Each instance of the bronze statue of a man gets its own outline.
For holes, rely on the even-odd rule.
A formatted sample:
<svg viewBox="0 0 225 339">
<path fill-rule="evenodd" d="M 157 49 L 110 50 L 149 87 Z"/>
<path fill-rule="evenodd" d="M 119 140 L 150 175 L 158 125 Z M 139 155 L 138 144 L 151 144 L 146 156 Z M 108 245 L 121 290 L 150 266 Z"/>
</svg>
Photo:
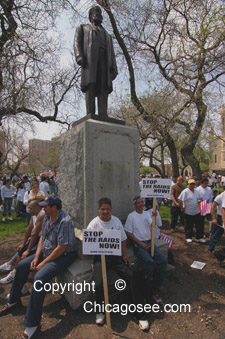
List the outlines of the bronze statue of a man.
<svg viewBox="0 0 225 339">
<path fill-rule="evenodd" d="M 118 74 L 115 56 L 113 46 L 112 38 L 102 26 L 102 14 L 100 6 L 94 6 L 89 11 L 89 18 L 90 24 L 80 25 L 77 28 L 75 33 L 74 46 L 75 54 L 78 65 L 81 65 L 81 90 L 86 93 L 86 110 L 87 114 L 95 114 L 95 96 L 98 100 L 98 114 L 101 116 L 107 116 L 107 108 L 108 96 L 112 91 L 112 82 Z"/>
</svg>

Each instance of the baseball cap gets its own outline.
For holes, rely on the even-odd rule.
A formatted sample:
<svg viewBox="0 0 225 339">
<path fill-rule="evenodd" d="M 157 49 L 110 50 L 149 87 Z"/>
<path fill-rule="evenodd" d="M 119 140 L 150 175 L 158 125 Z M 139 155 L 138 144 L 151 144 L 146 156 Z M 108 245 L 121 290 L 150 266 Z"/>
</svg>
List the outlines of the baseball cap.
<svg viewBox="0 0 225 339">
<path fill-rule="evenodd" d="M 53 206 L 54 206 L 58 207 L 62 205 L 61 199 L 54 195 L 51 195 L 49 196 L 43 200 L 38 203 L 39 206 L 43 207 L 48 205 L 52 207 Z"/>
<path fill-rule="evenodd" d="M 184 182 L 184 178 L 182 176 L 178 176 L 177 179 L 178 180 L 183 180 Z"/>
<path fill-rule="evenodd" d="M 139 194 L 137 197 L 136 195 L 133 199 L 134 204 L 137 200 L 141 198 L 141 196 Z"/>
<path fill-rule="evenodd" d="M 197 182 L 193 179 L 189 179 L 188 182 L 188 184 L 195 184 Z"/>
</svg>

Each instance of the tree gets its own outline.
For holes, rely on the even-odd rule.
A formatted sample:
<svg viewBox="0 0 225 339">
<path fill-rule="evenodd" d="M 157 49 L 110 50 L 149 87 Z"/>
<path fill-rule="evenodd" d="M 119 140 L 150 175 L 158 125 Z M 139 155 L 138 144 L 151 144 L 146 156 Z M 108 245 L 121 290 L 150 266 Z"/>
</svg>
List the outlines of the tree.
<svg viewBox="0 0 225 339">
<path fill-rule="evenodd" d="M 139 147 L 141 160 L 145 159 L 149 159 L 149 166 L 157 170 L 161 176 L 166 176 L 166 170 L 165 163 L 172 163 L 172 171 L 174 175 L 179 175 L 182 164 L 182 159 L 180 154 L 181 146 L 185 143 L 186 135 L 184 128 L 176 128 L 176 126 L 169 127 L 168 123 L 176 110 L 180 101 L 180 96 L 175 93 L 168 85 L 164 88 L 151 90 L 151 94 L 147 93 L 141 97 L 139 99 L 143 107 L 150 116 L 155 116 L 151 119 L 144 119 L 142 114 L 141 116 L 133 105 L 127 100 L 123 100 L 121 107 L 119 104 L 117 99 L 117 107 L 112 111 L 112 115 L 118 118 L 122 118 L 128 125 L 135 126 L 139 132 Z"/>
<path fill-rule="evenodd" d="M 140 174 L 150 174 L 151 172 L 151 171 L 150 167 L 142 165 L 140 168 Z"/>
<path fill-rule="evenodd" d="M 48 159 L 49 169 L 50 169 L 55 172 L 55 176 L 57 172 L 59 167 L 59 155 L 60 157 L 59 145 L 58 147 L 54 144 L 49 147 L 49 152 Z"/>
<path fill-rule="evenodd" d="M 58 35 L 54 38 L 56 34 L 55 25 L 55 21 L 60 12 L 64 7 L 64 1 L 48 0 L 29 0 L 25 1 L 7 0 L 0 0 L 0 124 L 11 117 L 23 116 L 26 115 L 26 119 L 23 119 L 23 123 L 26 121 L 31 122 L 34 118 L 43 122 L 52 121 L 69 124 L 60 108 L 64 101 L 68 107 L 71 103 L 75 106 L 75 94 L 73 93 L 74 98 L 68 98 L 69 91 L 77 86 L 78 76 L 78 69 L 74 64 L 69 67 L 63 67 L 60 64 L 60 58 L 62 47 L 60 44 Z"/>
<path fill-rule="evenodd" d="M 172 126 L 178 125 L 185 129 L 187 136 L 186 142 L 181 149 L 182 156 L 191 166 L 196 176 L 201 174 L 200 164 L 193 152 L 206 119 L 207 107 L 204 95 L 207 87 L 215 85 L 224 86 L 224 40 L 225 36 L 224 23 L 224 5 L 222 1 L 216 0 L 198 0 L 194 1 L 186 0 L 137 1 L 120 1 L 98 0 L 99 5 L 103 7 L 109 17 L 116 38 L 125 58 L 128 68 L 130 80 L 130 91 L 131 99 L 139 113 L 148 122 L 154 121 L 155 117 L 144 108 L 136 92 L 136 79 L 133 60 L 137 60 L 141 66 L 145 65 L 145 73 L 147 73 L 147 67 L 150 63 L 155 65 L 163 78 L 183 97 L 179 107 L 168 121 L 167 130 Z M 195 113 L 190 117 L 191 125 L 186 119 L 190 110 Z M 173 143 L 168 134 L 168 144 L 173 150 Z M 139 67 L 136 62 L 135 67 Z"/>
<path fill-rule="evenodd" d="M 26 137 L 25 137 L 23 132 L 21 130 L 21 132 L 13 130 L 9 125 L 2 135 L 2 140 L 0 140 L 3 144 L 4 141 L 4 151 L 3 156 L 0 163 L 0 166 L 4 167 L 4 171 L 10 173 L 10 174 L 11 179 L 14 175 L 19 175 L 19 170 L 25 163 L 29 156 L 29 152 L 28 147 L 26 143 Z"/>
</svg>

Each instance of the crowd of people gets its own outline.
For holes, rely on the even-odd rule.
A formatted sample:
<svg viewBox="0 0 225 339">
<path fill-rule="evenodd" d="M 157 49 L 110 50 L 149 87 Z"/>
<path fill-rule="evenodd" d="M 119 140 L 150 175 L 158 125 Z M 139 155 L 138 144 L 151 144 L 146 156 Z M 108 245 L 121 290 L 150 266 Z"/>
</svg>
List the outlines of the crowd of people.
<svg viewBox="0 0 225 339">
<path fill-rule="evenodd" d="M 0 209 L 2 212 L 2 221 L 5 222 L 7 214 L 9 220 L 12 221 L 12 210 L 16 210 L 16 217 L 21 217 L 26 216 L 27 220 L 27 225 L 29 224 L 30 216 L 28 210 L 28 202 L 33 198 L 37 196 L 44 197 L 53 194 L 57 195 L 58 191 L 56 180 L 54 175 L 48 176 L 44 175 L 29 177 L 28 175 L 24 175 L 20 177 L 16 176 L 12 178 L 7 177 L 6 175 L 0 174 Z"/>
<path fill-rule="evenodd" d="M 211 236 L 208 247 L 209 254 L 212 256 L 216 245 L 220 239 L 224 232 L 224 228 L 225 214 L 223 219 L 222 214 L 225 213 L 225 197 L 224 193 L 225 187 L 225 176 L 217 176 L 215 172 L 210 175 L 203 175 L 201 179 L 194 176 L 185 178 L 181 176 L 173 176 L 171 182 L 171 199 L 167 199 L 157 198 L 157 208 L 160 212 L 160 208 L 162 200 L 166 206 L 170 207 L 171 219 L 170 227 L 172 232 L 176 232 L 176 227 L 178 224 L 178 218 L 180 225 L 184 225 L 185 237 L 185 241 L 192 244 L 194 232 L 194 226 L 196 230 L 195 235 L 195 242 L 201 243 L 205 243 L 207 242 L 204 229 L 205 229 L 206 220 L 208 220 Z M 142 189 L 142 178 L 140 178 L 140 193 Z"/>
<path fill-rule="evenodd" d="M 24 323 L 26 327 L 22 337 L 31 338 L 40 324 L 45 291 L 39 287 L 44 283 L 50 282 L 52 278 L 66 269 L 76 259 L 76 250 L 74 224 L 71 218 L 62 209 L 62 201 L 54 194 L 49 195 L 50 191 L 46 184 L 46 179 L 42 180 L 40 184 L 36 181 L 28 185 L 24 193 L 23 204 L 27 207 L 26 214 L 28 224 L 22 244 L 19 244 L 16 252 L 9 261 L 0 265 L 0 270 L 4 272 L 10 271 L 10 279 L 2 279 L 0 283 L 13 282 L 8 298 L 7 303 L 0 311 L 0 317 L 10 312 L 12 308 L 19 305 L 21 296 L 27 293 L 26 282 L 30 271 L 35 272 L 34 280 Z M 89 223 L 87 230 L 115 229 L 121 231 L 121 240 L 122 256 L 106 256 L 106 267 L 115 271 L 126 283 L 127 287 L 126 302 L 136 304 L 155 303 L 162 304 L 161 293 L 166 293 L 163 284 L 166 272 L 168 259 L 162 251 L 155 244 L 154 249 L 154 256 L 151 255 L 151 228 L 154 216 L 156 220 L 155 238 L 160 238 L 160 229 L 162 222 L 160 215 L 160 207 L 162 200 L 158 199 L 157 210 L 153 212 L 152 199 L 145 199 L 141 197 L 141 184 L 140 187 L 140 195 L 133 198 L 134 210 L 128 215 L 124 227 L 119 219 L 112 215 L 112 206 L 110 198 L 101 198 L 98 203 L 98 215 Z M 211 256 L 217 243 L 224 232 L 223 223 L 225 219 L 225 195 L 224 191 L 215 197 L 212 190 L 209 186 L 209 181 L 208 177 L 203 177 L 197 188 L 196 178 L 188 178 L 187 187 L 184 186 L 184 178 L 180 176 L 173 176 L 171 183 L 171 199 L 163 202 L 170 206 L 171 216 L 171 230 L 175 233 L 178 222 L 178 217 L 184 226 L 186 243 L 190 244 L 193 240 L 194 230 L 196 227 L 195 241 L 202 244 L 206 242 L 204 234 L 204 226 L 206 217 L 212 225 L 212 233 L 208 248 Z M 96 255 L 93 259 L 93 273 L 95 284 L 95 293 L 96 303 L 103 304 L 103 283 L 100 256 Z M 129 238 L 136 254 L 138 264 L 132 269 L 130 259 L 127 255 L 127 238 Z M 137 313 L 140 330 L 149 330 L 149 324 L 146 312 Z M 3 200 L 11 197 L 5 195 L 13 186 L 10 181 L 2 186 Z M 105 318 L 105 314 L 101 312 L 96 312 L 96 324 L 103 325 Z"/>
</svg>

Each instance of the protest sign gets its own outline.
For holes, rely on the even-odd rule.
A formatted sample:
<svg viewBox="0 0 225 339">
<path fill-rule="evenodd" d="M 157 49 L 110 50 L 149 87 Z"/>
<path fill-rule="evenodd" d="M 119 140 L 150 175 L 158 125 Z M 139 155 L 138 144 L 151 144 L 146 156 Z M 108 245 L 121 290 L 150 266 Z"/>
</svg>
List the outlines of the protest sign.
<svg viewBox="0 0 225 339">
<path fill-rule="evenodd" d="M 84 231 L 83 229 L 83 254 L 86 255 L 110 255 L 121 256 L 121 230 L 107 229 L 98 230 L 100 229 L 93 230 L 89 230 L 85 229 Z"/>
<path fill-rule="evenodd" d="M 141 196 L 144 198 L 156 197 L 167 198 L 171 199 L 170 190 L 171 192 L 171 179 L 167 179 L 149 178 L 144 178 L 142 181 L 142 185 Z"/>
</svg>

